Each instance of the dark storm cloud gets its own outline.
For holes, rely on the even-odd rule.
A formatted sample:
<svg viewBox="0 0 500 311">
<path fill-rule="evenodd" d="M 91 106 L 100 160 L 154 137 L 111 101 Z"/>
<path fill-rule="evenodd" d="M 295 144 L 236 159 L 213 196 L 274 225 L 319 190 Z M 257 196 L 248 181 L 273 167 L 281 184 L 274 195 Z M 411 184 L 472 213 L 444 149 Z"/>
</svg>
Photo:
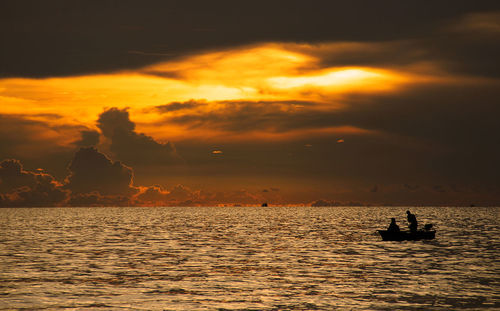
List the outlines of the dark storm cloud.
<svg viewBox="0 0 500 311">
<path fill-rule="evenodd" d="M 83 130 L 79 133 L 81 134 L 81 139 L 75 142 L 75 145 L 81 147 L 85 147 L 94 146 L 98 144 L 100 135 L 99 132 L 92 130 Z"/>
<path fill-rule="evenodd" d="M 24 170 L 21 163 L 17 160 L 13 159 L 9 159 L 1 162 L 0 165 L 0 191 L 4 192 L 11 191 L 17 188 L 24 187 L 22 186 L 33 187 L 36 183 L 36 176 L 34 173 L 30 172 Z"/>
<path fill-rule="evenodd" d="M 138 191 L 133 185 L 133 170 L 129 167 L 117 161 L 113 161 L 92 147 L 86 147 L 79 150 L 75 155 L 68 168 L 70 172 L 67 178 L 65 187 L 75 193 L 85 193 L 98 192 L 102 195 L 116 195 L 129 196 Z"/>
<path fill-rule="evenodd" d="M 99 119 L 97 121 L 97 125 L 101 131 L 104 136 L 108 138 L 112 138 L 116 131 L 131 132 L 135 131 L 135 125 L 129 118 L 129 114 L 127 109 L 110 108 L 99 115 Z"/>
<path fill-rule="evenodd" d="M 237 203 L 254 204 L 262 201 L 264 197 L 246 190 L 212 191 L 204 191 L 194 190 L 184 185 L 178 184 L 165 191 L 161 186 L 137 187 L 133 186 L 133 170 L 118 162 L 114 162 L 92 147 L 79 149 L 69 167 L 70 172 L 63 184 L 42 170 L 32 171 L 25 170 L 19 160 L 10 159 L 0 162 L 0 207 L 62 206 L 141 206 L 148 205 L 179 206 L 229 204 Z"/>
<path fill-rule="evenodd" d="M 64 183 L 59 182 L 52 176 L 41 169 L 34 171 L 25 170 L 19 160 L 9 159 L 0 162 L 0 207 L 45 206 L 119 206 L 142 205 L 154 202 L 166 203 L 171 202 L 177 202 L 181 199 L 189 198 L 193 192 L 188 188 L 181 185 L 176 186 L 170 191 L 165 191 L 159 187 L 134 187 L 133 182 L 133 169 L 118 162 L 114 162 L 92 147 L 85 147 L 76 152 L 73 159 L 68 168 L 70 173 L 66 178 Z"/>
<path fill-rule="evenodd" d="M 135 132 L 135 125 L 130 119 L 127 109 L 110 108 L 99 115 L 97 125 L 104 136 L 111 141 L 110 150 L 115 154 L 117 158 L 127 164 L 141 166 L 168 165 L 180 163 L 181 159 L 176 150 L 174 145 L 170 142 L 162 143 L 157 142 L 153 138 L 142 133 Z"/>
<path fill-rule="evenodd" d="M 60 184 L 52 176 L 41 171 L 34 172 L 24 170 L 22 165 L 18 160 L 11 159 L 0 162 L 0 206 L 54 206 L 66 200 L 68 192 L 62 188 Z"/>
<path fill-rule="evenodd" d="M 140 1 L 34 1 L 13 0 L 0 2 L 0 33 L 3 47 L 0 51 L 0 76 L 31 76 L 38 77 L 103 72 L 140 67 L 177 56 L 182 56 L 203 49 L 212 49 L 265 41 L 309 42 L 336 41 L 375 41 L 420 38 L 432 35 L 434 31 L 451 20 L 458 19 L 467 13 L 496 10 L 500 9 L 499 1 L 445 1 L 433 2 L 389 0 L 381 1 L 288 1 L 284 4 L 277 1 Z"/>
</svg>

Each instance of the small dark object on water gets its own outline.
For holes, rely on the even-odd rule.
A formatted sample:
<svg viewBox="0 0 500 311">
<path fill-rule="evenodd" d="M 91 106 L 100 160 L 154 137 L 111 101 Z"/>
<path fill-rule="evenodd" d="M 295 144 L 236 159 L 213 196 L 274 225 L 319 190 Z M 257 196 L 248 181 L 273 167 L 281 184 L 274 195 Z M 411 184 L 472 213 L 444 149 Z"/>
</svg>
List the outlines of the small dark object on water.
<svg viewBox="0 0 500 311">
<path fill-rule="evenodd" d="M 378 230 L 378 232 L 381 236 L 384 241 L 394 241 L 413 240 L 430 239 L 434 239 L 436 231 L 432 230 L 433 224 L 424 224 L 424 230 L 417 230 L 417 221 L 415 215 L 411 214 L 410 211 L 407 211 L 410 231 L 400 231 L 399 227 L 397 226 L 395 218 L 391 218 L 391 223 L 387 230 Z"/>
<path fill-rule="evenodd" d="M 414 232 L 408 231 L 393 232 L 386 230 L 378 230 L 378 232 L 381 236 L 383 241 L 402 241 L 406 240 L 410 241 L 426 239 L 434 239 L 436 231 L 434 230 L 430 230 L 432 224 L 424 226 L 426 227 L 430 225 L 429 230 L 418 230 Z"/>
</svg>

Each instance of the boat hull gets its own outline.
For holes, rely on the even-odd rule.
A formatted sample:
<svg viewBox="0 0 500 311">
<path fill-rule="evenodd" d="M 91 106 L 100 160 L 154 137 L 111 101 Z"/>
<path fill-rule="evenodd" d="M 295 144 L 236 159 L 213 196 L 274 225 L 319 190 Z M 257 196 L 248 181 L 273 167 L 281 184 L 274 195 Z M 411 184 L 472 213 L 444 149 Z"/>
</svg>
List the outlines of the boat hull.
<svg viewBox="0 0 500 311">
<path fill-rule="evenodd" d="M 378 232 L 381 236 L 383 241 L 403 241 L 407 240 L 409 241 L 427 239 L 434 239 L 436 231 L 434 230 L 419 230 L 416 232 L 404 231 L 396 232 L 392 232 L 385 230 L 378 230 Z"/>
</svg>

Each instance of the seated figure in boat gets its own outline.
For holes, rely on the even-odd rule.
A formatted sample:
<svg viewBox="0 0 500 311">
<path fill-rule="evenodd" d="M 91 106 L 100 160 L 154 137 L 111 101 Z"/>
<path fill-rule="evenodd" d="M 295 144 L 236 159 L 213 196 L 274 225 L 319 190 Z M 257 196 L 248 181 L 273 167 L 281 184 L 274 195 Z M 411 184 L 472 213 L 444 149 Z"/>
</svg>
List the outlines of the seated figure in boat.
<svg viewBox="0 0 500 311">
<path fill-rule="evenodd" d="M 418 223 L 415 215 L 413 214 L 408 210 L 407 211 L 407 219 L 409 223 L 409 228 L 411 233 L 412 232 L 413 233 L 417 231 Z"/>
<path fill-rule="evenodd" d="M 400 228 L 399 227 L 396 223 L 396 219 L 395 218 L 391 218 L 391 222 L 387 230 L 389 232 L 400 232 Z"/>
</svg>

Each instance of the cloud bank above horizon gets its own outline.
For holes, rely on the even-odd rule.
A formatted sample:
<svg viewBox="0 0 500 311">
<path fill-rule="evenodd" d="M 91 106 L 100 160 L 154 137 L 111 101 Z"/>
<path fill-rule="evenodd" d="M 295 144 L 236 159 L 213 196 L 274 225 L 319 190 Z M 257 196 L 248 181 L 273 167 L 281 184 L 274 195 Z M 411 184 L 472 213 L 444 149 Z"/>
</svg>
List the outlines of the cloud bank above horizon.
<svg viewBox="0 0 500 311">
<path fill-rule="evenodd" d="M 60 202 L 114 202 L 109 196 L 121 195 L 123 204 L 167 203 L 220 204 L 258 203 L 262 200 L 293 204 L 356 202 L 367 204 L 499 204 L 497 175 L 500 170 L 499 122 L 500 74 L 496 57 L 500 51 L 500 5 L 492 1 L 440 3 L 432 6 L 387 1 L 385 6 L 363 3 L 374 10 L 360 10 L 355 3 L 317 3 L 323 10 L 292 1 L 287 7 L 269 5 L 266 11 L 230 11 L 236 8 L 225 1 L 188 8 L 153 1 L 149 10 L 133 2 L 113 5 L 105 1 L 96 8 L 103 15 L 92 25 L 85 22 L 96 4 L 50 4 L 39 12 L 58 12 L 52 21 L 43 21 L 17 3 L 1 4 L 10 15 L 1 22 L 6 30 L 22 24 L 24 31 L 2 31 L 7 43 L 0 69 L 0 159 L 17 159 L 30 169 L 15 169 L 18 175 L 46 181 L 33 181 L 4 193 L 4 202 L 30 202 L 20 188 L 46 189 L 46 202 L 65 196 Z M 121 164 L 116 173 L 135 177 L 115 182 L 130 193 L 115 193 L 90 177 L 71 182 L 75 170 L 66 168 L 80 151 L 93 146 L 113 165 Z M 27 54 L 26 44 L 37 45 L 37 40 L 46 40 L 37 57 Z M 195 16 L 199 17 L 185 24 L 174 16 Z M 386 20 L 375 18 L 382 7 L 389 13 Z M 66 32 L 55 32 L 57 22 L 67 23 Z M 237 24 L 225 12 L 239 17 Z M 416 19 L 402 18 L 411 11 Z M 262 23 L 250 23 L 257 15 Z M 174 18 L 166 19 L 157 12 L 162 12 Z M 100 155 L 95 163 L 106 162 Z M 73 21 L 66 20 L 68 14 L 73 14 Z M 57 43 L 50 33 L 61 39 Z M 272 188 L 281 190 L 262 192 Z"/>
</svg>

